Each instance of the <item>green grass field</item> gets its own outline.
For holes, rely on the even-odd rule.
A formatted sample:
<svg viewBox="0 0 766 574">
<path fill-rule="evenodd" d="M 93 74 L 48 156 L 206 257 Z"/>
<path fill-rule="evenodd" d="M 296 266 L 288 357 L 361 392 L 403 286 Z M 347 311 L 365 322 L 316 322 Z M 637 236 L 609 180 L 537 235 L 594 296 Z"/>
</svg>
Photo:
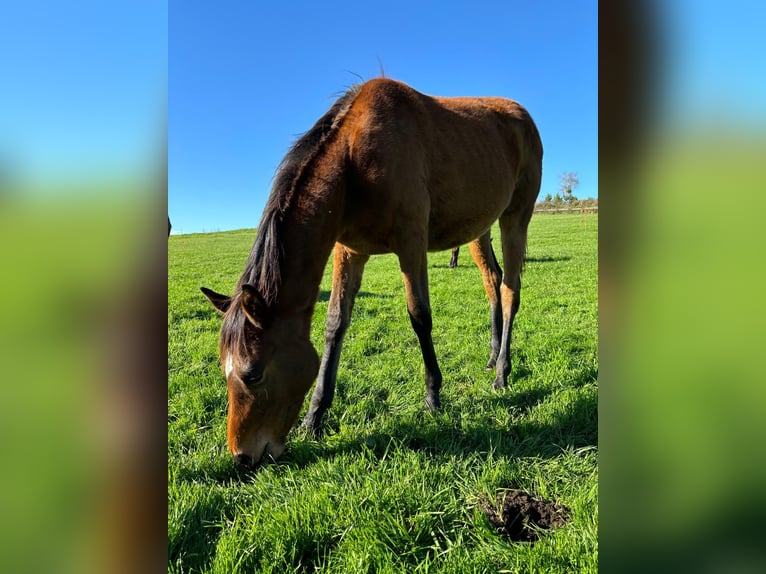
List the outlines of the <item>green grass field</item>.
<svg viewBox="0 0 766 574">
<path fill-rule="evenodd" d="M 440 413 L 423 412 L 423 360 L 408 318 L 397 260 L 391 255 L 370 258 L 342 353 L 334 404 L 325 418 L 325 437 L 316 442 L 294 428 L 281 462 L 247 473 L 239 470 L 225 447 L 226 390 L 216 351 L 221 319 L 199 291 L 200 284 L 230 294 L 256 235 L 254 230 L 178 236 L 169 238 L 168 303 L 168 556 L 170 572 L 372 572 L 597 572 L 597 376 L 597 253 L 598 215 L 535 215 L 531 221 L 520 311 L 512 334 L 512 384 L 500 393 L 490 388 L 495 374 L 484 369 L 489 350 L 489 310 L 478 271 L 464 248 L 458 269 L 448 269 L 449 251 L 428 255 L 435 346 L 444 378 Z M 570 508 L 571 523 L 545 534 L 534 544 L 512 542 L 499 535 L 484 515 L 480 502 L 483 493 L 493 499 L 502 488 L 518 488 Z M 321 355 L 332 265 L 328 261 L 313 322 L 312 341 Z M 499 252 L 499 232 L 493 230 L 494 246 Z"/>
</svg>

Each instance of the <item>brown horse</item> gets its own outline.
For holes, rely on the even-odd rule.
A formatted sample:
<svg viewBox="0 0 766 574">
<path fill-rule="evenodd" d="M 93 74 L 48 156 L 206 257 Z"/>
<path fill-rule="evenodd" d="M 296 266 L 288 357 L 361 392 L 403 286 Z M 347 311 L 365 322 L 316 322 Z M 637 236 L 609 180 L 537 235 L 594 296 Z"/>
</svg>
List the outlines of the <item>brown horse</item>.
<svg viewBox="0 0 766 574">
<path fill-rule="evenodd" d="M 445 250 L 466 243 L 482 275 L 491 310 L 492 333 L 488 368 L 496 367 L 495 389 L 505 387 L 511 367 L 510 348 L 512 324 L 520 304 L 520 277 L 528 227 L 541 182 L 542 146 L 536 126 L 527 111 L 514 101 L 496 97 L 431 97 L 391 79 L 375 79 L 349 89 L 293 146 L 280 165 L 244 271 L 231 297 L 201 288 L 213 305 L 224 314 L 219 346 L 220 357 L 227 379 L 229 405 L 227 432 L 229 450 L 241 464 L 250 467 L 266 455 L 275 460 L 284 452 L 286 437 L 298 416 L 306 394 L 316 377 L 317 382 L 303 426 L 318 434 L 324 412 L 332 403 L 341 347 L 367 260 L 372 254 L 396 253 L 404 281 L 409 317 L 420 344 L 425 365 L 426 407 L 437 409 L 442 378 L 431 337 L 432 321 L 428 287 L 427 252 Z M 312 317 L 326 261 L 334 250 L 333 282 L 327 317 L 325 346 L 321 364 L 309 338 Z M 499 220 L 505 272 L 502 276 L 490 243 L 489 228 Z"/>
</svg>

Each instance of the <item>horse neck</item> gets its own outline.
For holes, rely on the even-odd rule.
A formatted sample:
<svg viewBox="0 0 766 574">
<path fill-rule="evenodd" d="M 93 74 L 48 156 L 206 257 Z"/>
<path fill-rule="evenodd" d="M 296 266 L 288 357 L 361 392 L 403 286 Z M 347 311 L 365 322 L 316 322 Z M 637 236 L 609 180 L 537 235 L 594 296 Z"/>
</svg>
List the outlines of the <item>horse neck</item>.
<svg viewBox="0 0 766 574">
<path fill-rule="evenodd" d="M 287 212 L 279 239 L 283 252 L 281 276 L 276 303 L 277 313 L 284 315 L 303 315 L 308 321 L 309 325 L 326 264 L 339 232 L 342 210 L 344 188 L 339 182 L 329 182 L 325 180 L 319 185 L 307 186 L 301 196 Z"/>
</svg>

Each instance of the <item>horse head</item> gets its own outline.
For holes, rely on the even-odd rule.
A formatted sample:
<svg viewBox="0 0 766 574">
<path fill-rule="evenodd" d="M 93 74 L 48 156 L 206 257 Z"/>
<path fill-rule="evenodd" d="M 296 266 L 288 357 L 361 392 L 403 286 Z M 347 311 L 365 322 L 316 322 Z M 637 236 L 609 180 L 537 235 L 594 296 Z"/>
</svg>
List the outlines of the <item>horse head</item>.
<svg viewBox="0 0 766 574">
<path fill-rule="evenodd" d="M 227 439 L 229 450 L 239 463 L 249 468 L 266 459 L 276 460 L 284 452 L 286 436 L 297 419 L 306 394 L 315 378 L 319 367 L 318 356 L 303 325 L 306 321 L 298 317 L 280 317 L 266 302 L 255 287 L 243 283 L 231 298 L 203 287 L 202 291 L 209 300 L 224 316 L 219 345 L 220 362 L 226 377 L 228 394 Z"/>
</svg>

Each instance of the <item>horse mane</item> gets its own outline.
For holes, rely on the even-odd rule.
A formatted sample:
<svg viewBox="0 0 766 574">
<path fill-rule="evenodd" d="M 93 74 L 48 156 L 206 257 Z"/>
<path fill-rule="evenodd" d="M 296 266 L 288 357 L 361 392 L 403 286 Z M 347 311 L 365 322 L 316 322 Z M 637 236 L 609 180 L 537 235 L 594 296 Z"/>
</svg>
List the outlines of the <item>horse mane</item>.
<svg viewBox="0 0 766 574">
<path fill-rule="evenodd" d="M 280 228 L 287 210 L 300 185 L 307 175 L 314 160 L 323 149 L 326 142 L 337 130 L 351 103 L 361 88 L 361 83 L 349 88 L 314 125 L 295 142 L 277 168 L 272 189 L 265 207 L 254 244 L 246 263 L 245 270 L 238 284 L 248 283 L 256 287 L 268 305 L 274 301 L 281 279 L 280 263 L 282 255 L 280 240 Z"/>
<path fill-rule="evenodd" d="M 267 304 L 271 304 L 275 301 L 281 281 L 281 263 L 283 255 L 280 237 L 285 214 L 302 183 L 309 174 L 311 166 L 332 135 L 336 133 L 352 102 L 362 87 L 362 83 L 351 86 L 336 100 L 327 112 L 306 132 L 297 139 L 278 166 L 270 194 L 266 203 L 253 246 L 246 262 L 245 269 L 232 296 L 233 301 L 229 312 L 225 314 L 221 336 L 221 348 L 237 348 L 242 342 L 241 338 L 244 333 L 244 315 L 239 308 L 239 298 L 241 294 L 241 285 L 246 283 L 255 286 Z"/>
</svg>

